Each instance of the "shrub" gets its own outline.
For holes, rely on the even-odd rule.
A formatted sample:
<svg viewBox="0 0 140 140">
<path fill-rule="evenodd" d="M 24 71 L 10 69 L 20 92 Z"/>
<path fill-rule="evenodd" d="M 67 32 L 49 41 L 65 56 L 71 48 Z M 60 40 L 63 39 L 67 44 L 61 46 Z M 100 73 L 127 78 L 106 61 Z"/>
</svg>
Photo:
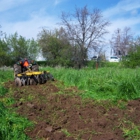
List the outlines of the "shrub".
<svg viewBox="0 0 140 140">
<path fill-rule="evenodd" d="M 137 47 L 133 48 L 132 49 L 129 53 L 128 55 L 123 57 L 122 62 L 125 67 L 134 68 L 138 67 L 139 65 L 140 67 L 140 46 L 135 46 Z"/>
</svg>

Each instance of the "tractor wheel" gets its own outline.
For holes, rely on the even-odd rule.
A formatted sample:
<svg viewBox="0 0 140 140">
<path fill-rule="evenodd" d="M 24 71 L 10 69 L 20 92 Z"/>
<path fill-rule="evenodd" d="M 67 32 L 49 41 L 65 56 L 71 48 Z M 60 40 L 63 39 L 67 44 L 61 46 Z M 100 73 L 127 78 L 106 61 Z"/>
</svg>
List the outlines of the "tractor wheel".
<svg viewBox="0 0 140 140">
<path fill-rule="evenodd" d="M 39 66 L 37 65 L 32 65 L 32 71 L 39 71 Z"/>
<path fill-rule="evenodd" d="M 14 73 L 17 74 L 21 73 L 22 72 L 21 67 L 20 65 L 14 64 Z"/>
<path fill-rule="evenodd" d="M 22 86 L 22 84 L 20 78 L 16 77 L 15 80 L 15 85 L 18 86 Z"/>
</svg>

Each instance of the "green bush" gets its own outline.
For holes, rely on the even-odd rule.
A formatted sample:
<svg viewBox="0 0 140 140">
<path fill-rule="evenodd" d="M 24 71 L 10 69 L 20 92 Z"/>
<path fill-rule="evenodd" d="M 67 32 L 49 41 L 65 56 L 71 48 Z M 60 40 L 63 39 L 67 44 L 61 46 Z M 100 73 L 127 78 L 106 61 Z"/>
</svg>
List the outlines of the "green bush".
<svg viewBox="0 0 140 140">
<path fill-rule="evenodd" d="M 8 91 L 9 90 L 1 86 L 0 87 L 0 96 L 1 96 L 5 95 Z"/>
<path fill-rule="evenodd" d="M 121 81 L 118 87 L 118 97 L 122 99 L 131 100 L 132 99 L 136 99 L 138 94 L 136 86 L 133 82 L 129 81 Z"/>
<path fill-rule="evenodd" d="M 125 67 L 133 68 L 140 67 L 140 46 L 135 46 L 135 48 L 132 48 L 132 49 L 126 57 L 125 55 L 122 59 L 122 62 Z"/>
</svg>

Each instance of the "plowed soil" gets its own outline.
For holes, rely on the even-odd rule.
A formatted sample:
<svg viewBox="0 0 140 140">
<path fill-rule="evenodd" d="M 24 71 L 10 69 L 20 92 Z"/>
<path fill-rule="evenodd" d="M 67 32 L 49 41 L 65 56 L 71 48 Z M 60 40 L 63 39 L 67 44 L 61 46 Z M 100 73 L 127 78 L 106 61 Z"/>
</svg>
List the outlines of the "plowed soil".
<svg viewBox="0 0 140 140">
<path fill-rule="evenodd" d="M 27 118 L 34 123 L 34 127 L 28 128 L 24 132 L 33 140 L 124 140 L 128 138 L 128 137 L 124 135 L 125 130 L 131 130 L 136 126 L 140 126 L 140 99 L 127 102 L 123 101 L 112 102 L 108 101 L 96 101 L 89 99 L 82 99 L 78 94 L 82 93 L 76 87 L 72 87 L 66 88 L 61 82 L 57 81 L 50 81 L 44 84 L 40 85 L 34 85 L 18 87 L 15 86 L 14 82 L 9 81 L 5 86 L 13 91 L 13 96 L 16 102 L 13 106 L 17 111 L 18 114 Z"/>
</svg>

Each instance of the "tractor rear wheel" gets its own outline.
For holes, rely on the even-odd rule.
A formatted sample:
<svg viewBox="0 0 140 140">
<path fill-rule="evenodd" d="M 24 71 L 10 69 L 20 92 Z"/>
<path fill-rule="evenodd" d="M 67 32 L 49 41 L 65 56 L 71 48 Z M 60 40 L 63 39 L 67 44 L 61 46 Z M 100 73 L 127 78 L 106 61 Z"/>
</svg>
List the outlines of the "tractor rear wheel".
<svg viewBox="0 0 140 140">
<path fill-rule="evenodd" d="M 17 75 L 18 74 L 22 72 L 21 67 L 20 65 L 14 64 L 14 71 Z"/>
<path fill-rule="evenodd" d="M 16 78 L 16 74 L 18 74 L 22 72 L 21 66 L 16 64 L 15 63 L 13 68 L 14 70 L 14 78 Z"/>
<path fill-rule="evenodd" d="M 32 71 L 39 71 L 39 67 L 36 63 L 36 65 L 32 65 Z"/>
</svg>

